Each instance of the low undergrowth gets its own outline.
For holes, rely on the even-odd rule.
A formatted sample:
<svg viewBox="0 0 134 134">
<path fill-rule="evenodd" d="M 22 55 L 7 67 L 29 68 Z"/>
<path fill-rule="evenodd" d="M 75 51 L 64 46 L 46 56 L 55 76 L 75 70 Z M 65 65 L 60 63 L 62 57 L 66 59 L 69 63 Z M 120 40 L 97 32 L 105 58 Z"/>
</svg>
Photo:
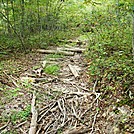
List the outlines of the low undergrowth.
<svg viewBox="0 0 134 134">
<path fill-rule="evenodd" d="M 57 65 L 47 65 L 45 69 L 44 70 L 45 73 L 54 75 L 58 74 L 58 72 L 60 69 L 61 68 Z"/>
<path fill-rule="evenodd" d="M 117 16 L 115 7 L 114 9 L 110 8 L 110 10 L 106 9 L 103 12 L 96 9 L 92 15 L 92 19 L 90 16 L 89 21 L 90 23 L 86 24 L 84 31 L 84 33 L 86 29 L 89 41 L 88 50 L 86 54 L 88 58 L 89 60 L 90 58 L 89 73 L 91 77 L 89 81 L 93 82 L 97 81 L 97 87 L 96 87 L 98 91 L 112 92 L 115 95 L 123 95 L 124 99 L 117 103 L 120 105 L 126 104 L 132 106 L 133 108 L 133 98 L 134 78 L 133 80 L 134 72 L 134 63 L 132 57 L 132 36 L 131 18 L 130 14 L 126 12 L 125 16 L 122 16 L 124 12 L 120 12 L 120 16 Z M 110 12 L 107 15 L 106 12 Z"/>
</svg>

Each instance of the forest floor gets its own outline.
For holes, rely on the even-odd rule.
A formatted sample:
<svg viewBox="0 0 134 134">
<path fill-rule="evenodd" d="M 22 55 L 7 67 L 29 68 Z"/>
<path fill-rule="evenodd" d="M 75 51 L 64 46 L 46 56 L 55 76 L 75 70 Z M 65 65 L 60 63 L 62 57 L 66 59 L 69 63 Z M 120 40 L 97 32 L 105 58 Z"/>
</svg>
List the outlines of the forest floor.
<svg viewBox="0 0 134 134">
<path fill-rule="evenodd" d="M 108 92 L 102 92 L 96 91 L 97 81 L 93 83 L 89 83 L 90 77 L 88 73 L 88 68 L 90 65 L 90 61 L 87 61 L 82 51 L 86 48 L 85 42 L 80 43 L 76 38 L 75 42 L 75 46 L 71 46 L 65 45 L 62 49 L 66 50 L 68 49 L 71 56 L 65 56 L 63 52 L 63 54 L 53 54 L 33 53 L 14 57 L 2 62 L 1 72 L 0 79 L 0 96 L 1 94 L 0 103 L 0 134 L 35 134 L 33 133 L 40 134 L 132 134 L 134 130 L 133 110 L 127 105 L 121 106 L 116 106 L 115 103 L 119 100 L 121 96 L 114 96 L 110 93 L 108 93 L 108 97 L 106 99 L 102 96 Z M 54 49 L 57 51 L 62 47 L 49 47 L 50 50 Z M 73 52 L 74 49 L 77 52 Z"/>
</svg>

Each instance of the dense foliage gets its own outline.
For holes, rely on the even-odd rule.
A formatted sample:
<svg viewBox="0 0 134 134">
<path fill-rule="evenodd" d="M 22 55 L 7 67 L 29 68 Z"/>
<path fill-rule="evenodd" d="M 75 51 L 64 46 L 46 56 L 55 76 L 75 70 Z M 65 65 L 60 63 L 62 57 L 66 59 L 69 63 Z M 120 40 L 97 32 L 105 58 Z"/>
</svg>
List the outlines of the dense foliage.
<svg viewBox="0 0 134 134">
<path fill-rule="evenodd" d="M 103 7 L 107 7 L 102 9 L 101 8 L 102 6 L 96 5 L 90 16 L 85 28 L 84 31 L 88 31 L 87 35 L 89 39 L 89 45 L 87 55 L 90 60 L 89 70 L 89 74 L 92 75 L 90 80 L 92 81 L 90 82 L 97 81 L 98 83 L 98 91 L 114 91 L 115 95 L 119 94 L 119 92 L 124 95 L 126 99 L 120 102 L 123 103 L 128 104 L 133 107 L 132 97 L 134 85 L 134 78 L 133 80 L 134 72 L 134 68 L 132 52 L 132 22 L 131 13 L 132 15 L 131 8 L 131 4 L 127 3 L 124 3 L 123 1 L 119 3 L 104 3 L 103 2 Z"/>
<path fill-rule="evenodd" d="M 0 24 L 1 43 L 1 47 L 4 47 L 4 50 L 6 47 L 15 48 L 20 48 L 20 46 L 23 50 L 30 47 L 38 47 L 42 46 L 42 47 L 49 43 L 53 43 L 57 37 L 61 35 L 59 33 L 57 36 L 57 32 L 63 34 L 67 26 L 67 21 L 65 16 L 63 22 L 63 13 L 62 15 L 64 5 L 63 1 L 57 0 L 41 0 L 26 0 L 28 1 L 22 0 L 18 1 L 14 0 L 12 1 L 6 0 L 2 0 L 1 2 L 0 15 L 1 19 Z M 16 44 L 17 40 L 20 42 Z"/>
</svg>

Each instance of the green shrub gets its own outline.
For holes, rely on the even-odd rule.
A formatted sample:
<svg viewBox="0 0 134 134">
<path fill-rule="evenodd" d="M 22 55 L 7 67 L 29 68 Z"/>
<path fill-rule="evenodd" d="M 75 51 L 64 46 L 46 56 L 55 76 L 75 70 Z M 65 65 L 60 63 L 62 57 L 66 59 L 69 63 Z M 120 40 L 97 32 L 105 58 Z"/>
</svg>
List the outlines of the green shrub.
<svg viewBox="0 0 134 134">
<path fill-rule="evenodd" d="M 110 86 L 112 86 L 115 91 L 115 89 L 117 90 L 121 89 L 121 90 L 125 91 L 128 89 L 132 89 L 133 82 L 134 70 L 133 71 L 134 66 L 132 58 L 132 29 L 130 24 L 131 20 L 131 16 L 128 14 L 125 16 L 122 15 L 122 12 L 125 13 L 122 11 L 120 14 L 120 23 L 118 20 L 116 13 L 116 8 L 112 8 L 112 4 L 111 7 L 110 14 L 105 14 L 109 12 L 107 10 L 103 11 L 95 9 L 96 13 L 92 15 L 92 20 L 90 17 L 89 20 L 90 24 L 88 26 L 89 31 L 87 34 L 89 41 L 88 50 L 86 54 L 89 59 L 91 59 L 91 62 L 89 68 L 89 74 L 92 76 L 90 80 L 93 82 L 93 81 L 97 79 L 99 84 L 100 88 L 105 89 L 106 89 Z M 130 21 L 128 24 L 128 20 Z"/>
<path fill-rule="evenodd" d="M 45 73 L 54 75 L 58 74 L 58 72 L 60 69 L 61 68 L 57 65 L 49 65 L 45 67 L 44 71 Z"/>
</svg>

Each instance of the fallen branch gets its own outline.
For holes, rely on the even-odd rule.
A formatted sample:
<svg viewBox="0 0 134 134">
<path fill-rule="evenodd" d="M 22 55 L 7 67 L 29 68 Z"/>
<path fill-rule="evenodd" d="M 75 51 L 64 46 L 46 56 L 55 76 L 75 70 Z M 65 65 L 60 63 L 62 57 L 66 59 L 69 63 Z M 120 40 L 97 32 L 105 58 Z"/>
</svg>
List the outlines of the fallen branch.
<svg viewBox="0 0 134 134">
<path fill-rule="evenodd" d="M 84 52 L 86 50 L 82 48 L 71 47 L 73 48 L 60 48 L 57 50 L 68 51 L 80 53 Z"/>
<path fill-rule="evenodd" d="M 79 76 L 79 75 L 75 67 L 70 64 L 68 65 L 70 70 L 75 77 L 75 78 Z"/>
<path fill-rule="evenodd" d="M 39 134 L 41 130 L 43 125 L 44 125 L 45 121 L 43 119 L 43 123 L 39 125 L 39 127 L 36 133 L 37 134 Z"/>
<path fill-rule="evenodd" d="M 40 49 L 35 50 L 40 53 L 49 54 L 59 54 L 67 56 L 73 56 L 74 54 L 74 52 L 70 52 L 58 50 L 48 50 Z"/>
<path fill-rule="evenodd" d="M 93 133 L 96 120 L 97 116 L 99 112 L 98 109 L 94 117 L 94 119 L 92 125 L 91 131 L 90 134 L 92 134 Z M 97 106 L 98 104 L 98 98 L 97 100 Z"/>
<path fill-rule="evenodd" d="M 19 128 L 20 130 L 23 134 L 27 134 L 27 132 L 26 132 L 21 128 Z"/>
<path fill-rule="evenodd" d="M 88 126 L 82 121 L 84 120 L 81 120 L 79 116 L 77 114 L 75 109 L 74 108 L 73 103 L 72 102 L 72 107 L 71 107 L 75 118 L 82 124 L 85 124 L 83 125 Z"/>
<path fill-rule="evenodd" d="M 62 92 L 66 94 L 72 95 L 85 96 L 89 96 L 95 93 L 92 92 L 90 93 L 77 92 L 72 92 L 74 91 L 68 92 L 64 91 L 66 92 Z"/>
<path fill-rule="evenodd" d="M 64 104 L 64 100 L 62 99 L 57 101 L 58 102 L 58 106 L 60 110 L 63 114 L 63 118 L 64 116 L 61 126 L 64 126 L 66 117 L 66 110 Z M 60 100 L 62 102 L 63 108 L 61 107 Z"/>
<path fill-rule="evenodd" d="M 29 134 L 35 134 L 36 133 L 37 121 L 38 114 L 36 109 L 35 108 L 35 102 L 36 98 L 35 93 L 34 91 L 31 105 L 31 111 L 32 115 L 30 127 L 29 132 Z"/>
<path fill-rule="evenodd" d="M 96 95 L 96 97 L 93 102 L 92 102 L 90 107 L 82 113 L 81 118 L 84 117 L 87 112 L 91 109 L 93 105 L 96 101 L 96 99 L 97 101 L 100 95 L 100 93 L 92 93 Z"/>
<path fill-rule="evenodd" d="M 44 131 L 48 131 L 47 130 L 55 121 L 56 120 L 52 120 L 45 126 Z"/>
<path fill-rule="evenodd" d="M 78 128 L 78 127 L 72 130 L 68 130 L 63 133 L 64 134 L 84 134 L 90 131 L 92 129 L 90 128 L 86 128 L 80 127 Z"/>
<path fill-rule="evenodd" d="M 12 75 L 8 75 L 4 70 L 3 72 L 12 82 L 16 87 L 20 87 L 19 86 L 15 81 L 15 79 Z"/>
<path fill-rule="evenodd" d="M 39 123 L 45 115 L 58 103 L 56 102 L 54 102 L 52 106 L 42 115 L 41 116 L 38 121 Z"/>
<path fill-rule="evenodd" d="M 49 105 L 47 105 L 41 109 L 40 110 L 39 116 L 40 114 L 41 116 L 44 112 L 45 114 L 45 110 L 53 105 L 53 103 L 49 103 Z"/>
<path fill-rule="evenodd" d="M 93 86 L 93 92 L 95 92 L 96 86 L 98 81 L 96 80 Z"/>
<path fill-rule="evenodd" d="M 4 126 L 0 127 L 0 131 L 4 130 L 8 125 L 10 122 L 10 120 L 8 120 L 8 121 Z"/>
<path fill-rule="evenodd" d="M 13 128 L 16 128 L 14 129 L 18 128 L 26 123 L 28 121 L 23 121 L 25 122 L 22 122 Z"/>
<path fill-rule="evenodd" d="M 28 81 L 29 83 L 42 82 L 48 83 L 53 82 L 57 80 L 56 78 L 49 79 L 46 77 L 40 78 L 36 78 L 25 76 L 27 77 L 21 77 L 21 81 L 23 82 Z"/>
</svg>

